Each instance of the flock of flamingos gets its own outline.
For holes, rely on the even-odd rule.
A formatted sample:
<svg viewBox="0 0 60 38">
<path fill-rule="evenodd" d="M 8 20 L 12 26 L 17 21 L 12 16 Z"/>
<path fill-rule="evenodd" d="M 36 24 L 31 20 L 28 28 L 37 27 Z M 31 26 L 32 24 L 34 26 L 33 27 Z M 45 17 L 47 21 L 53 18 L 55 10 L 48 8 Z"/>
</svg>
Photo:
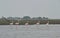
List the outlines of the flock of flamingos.
<svg viewBox="0 0 60 38">
<path fill-rule="evenodd" d="M 41 22 L 37 22 L 36 25 L 39 25 L 40 23 Z M 49 24 L 49 20 L 46 24 L 47 26 Z M 18 21 L 16 24 L 15 22 L 15 25 L 19 25 Z M 25 22 L 25 25 L 29 25 L 28 21 L 26 24 Z M 9 24 L 12 25 L 13 25 L 13 21 L 12 23 Z"/>
</svg>

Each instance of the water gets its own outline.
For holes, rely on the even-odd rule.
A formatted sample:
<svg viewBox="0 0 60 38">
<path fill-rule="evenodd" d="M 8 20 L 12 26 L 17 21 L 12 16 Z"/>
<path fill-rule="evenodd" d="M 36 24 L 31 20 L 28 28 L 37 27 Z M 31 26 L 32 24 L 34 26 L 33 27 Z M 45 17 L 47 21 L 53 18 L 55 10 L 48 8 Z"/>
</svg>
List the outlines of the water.
<svg viewBox="0 0 60 38">
<path fill-rule="evenodd" d="M 18 26 L 20 25 L 1 25 L 0 28 L 0 38 L 60 38 L 60 25 L 59 24 L 57 25 L 26 25 L 25 26 L 23 25 Z"/>
</svg>

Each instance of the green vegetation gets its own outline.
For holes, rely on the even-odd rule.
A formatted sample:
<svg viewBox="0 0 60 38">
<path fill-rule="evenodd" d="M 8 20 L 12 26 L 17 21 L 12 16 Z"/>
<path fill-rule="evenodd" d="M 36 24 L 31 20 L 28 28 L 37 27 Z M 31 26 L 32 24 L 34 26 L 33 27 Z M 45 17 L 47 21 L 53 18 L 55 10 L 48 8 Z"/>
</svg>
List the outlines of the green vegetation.
<svg viewBox="0 0 60 38">
<path fill-rule="evenodd" d="M 41 24 L 46 24 L 49 20 L 49 24 L 60 24 L 60 19 L 49 19 L 46 17 L 41 18 L 43 17 L 34 17 L 32 18 L 28 16 L 24 16 L 23 18 L 17 17 L 6 17 L 8 18 L 4 17 L 0 18 L 0 25 L 8 25 L 13 22 L 14 26 L 16 24 L 14 23 L 19 23 L 19 25 L 23 25 L 28 22 L 30 26 L 31 25 L 36 24 L 38 22 Z"/>
</svg>

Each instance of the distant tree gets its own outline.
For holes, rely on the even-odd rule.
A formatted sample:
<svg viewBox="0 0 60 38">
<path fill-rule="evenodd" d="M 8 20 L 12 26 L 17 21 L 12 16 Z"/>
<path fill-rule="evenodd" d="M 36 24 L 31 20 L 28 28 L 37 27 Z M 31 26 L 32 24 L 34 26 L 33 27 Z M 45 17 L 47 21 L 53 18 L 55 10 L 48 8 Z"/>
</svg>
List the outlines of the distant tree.
<svg viewBox="0 0 60 38">
<path fill-rule="evenodd" d="M 41 17 L 37 17 L 37 19 L 41 20 L 42 18 Z"/>
<path fill-rule="evenodd" d="M 46 17 L 43 17 L 44 20 Z"/>
<path fill-rule="evenodd" d="M 42 20 L 42 18 L 40 17 L 33 17 L 32 20 Z"/>
<path fill-rule="evenodd" d="M 31 19 L 30 16 L 24 16 L 23 19 L 27 19 L 25 20 L 30 19 Z"/>
<path fill-rule="evenodd" d="M 6 17 L 2 16 L 1 20 L 2 19 L 3 20 L 7 20 Z"/>
<path fill-rule="evenodd" d="M 0 24 L 9 24 L 9 20 L 7 20 L 7 18 L 3 16 L 2 17 L 0 20 Z"/>
<path fill-rule="evenodd" d="M 47 17 L 43 17 L 43 20 L 48 20 L 48 18 Z"/>
</svg>

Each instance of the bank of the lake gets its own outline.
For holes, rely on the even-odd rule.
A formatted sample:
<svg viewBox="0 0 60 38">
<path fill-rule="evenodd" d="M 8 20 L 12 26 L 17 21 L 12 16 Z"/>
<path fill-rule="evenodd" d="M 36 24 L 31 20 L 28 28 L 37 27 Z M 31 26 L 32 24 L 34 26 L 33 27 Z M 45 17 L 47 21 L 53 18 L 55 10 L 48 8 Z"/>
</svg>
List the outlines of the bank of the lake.
<svg viewBox="0 0 60 38">
<path fill-rule="evenodd" d="M 14 23 L 12 24 L 15 25 L 15 23 L 20 23 L 17 25 L 25 25 L 25 23 L 29 23 L 27 24 L 32 25 L 39 23 L 40 24 L 45 24 L 49 22 L 49 24 L 60 24 L 60 19 L 50 19 L 48 20 L 18 20 L 20 21 L 16 20 L 12 20 L 14 21 L 8 20 L 0 20 L 0 25 L 10 25 L 10 23 Z"/>
</svg>

